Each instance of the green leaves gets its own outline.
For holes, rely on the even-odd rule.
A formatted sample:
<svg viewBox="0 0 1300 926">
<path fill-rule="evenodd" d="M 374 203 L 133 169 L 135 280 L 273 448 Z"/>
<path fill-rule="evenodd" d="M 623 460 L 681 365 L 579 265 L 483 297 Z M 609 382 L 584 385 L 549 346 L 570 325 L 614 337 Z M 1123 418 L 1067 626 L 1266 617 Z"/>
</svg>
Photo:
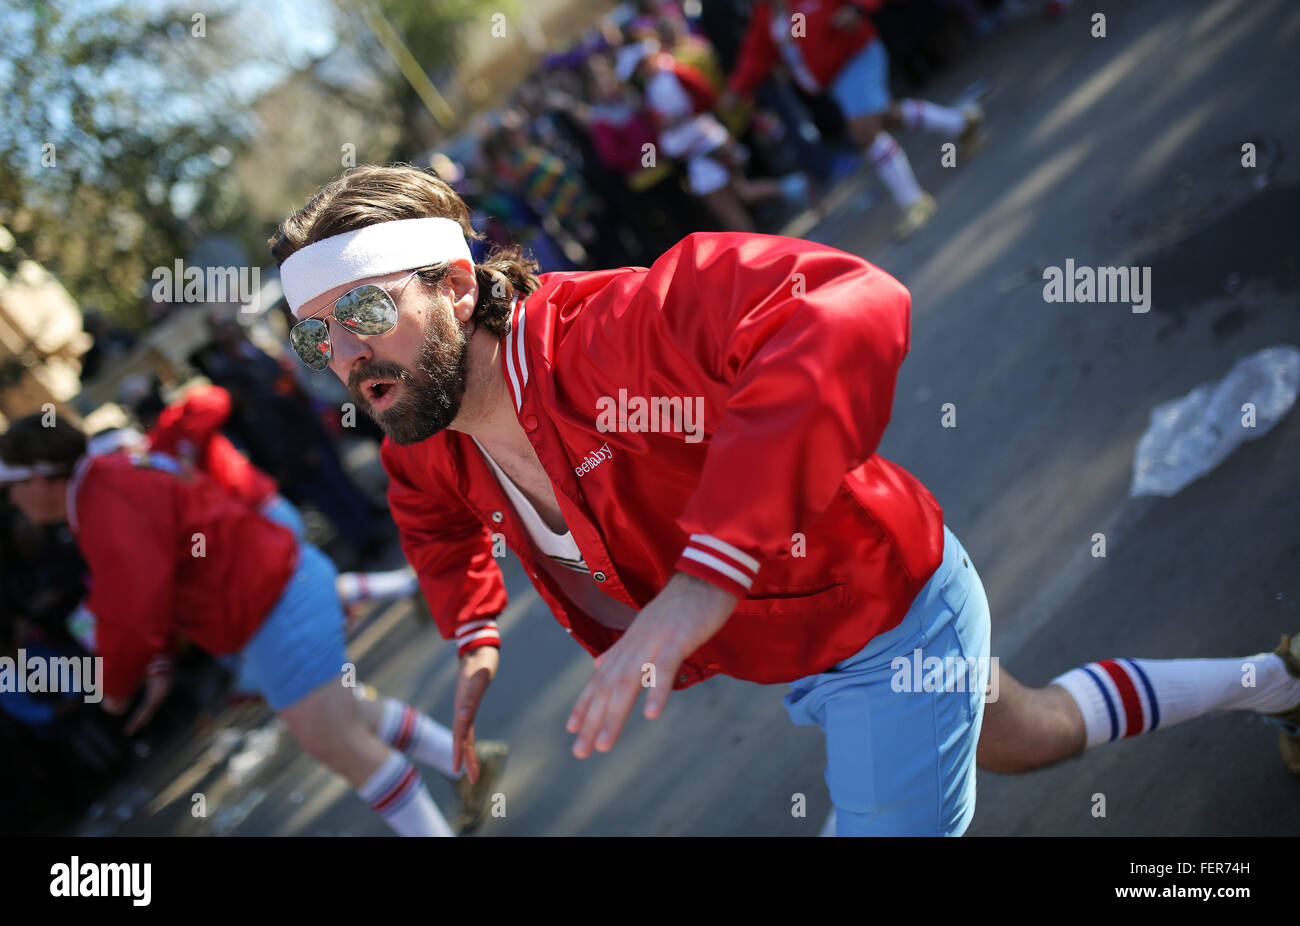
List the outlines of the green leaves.
<svg viewBox="0 0 1300 926">
<path fill-rule="evenodd" d="M 235 27 L 239 7 L 209 12 L 205 38 L 191 36 L 191 8 L 177 5 L 143 10 L 124 3 L 76 13 L 53 4 L 0 0 L 0 21 L 5 27 L 8 55 L 0 63 L 0 126 L 0 223 L 12 231 L 18 247 L 0 258 L 6 271 L 24 257 L 37 259 L 55 274 L 83 307 L 99 307 L 132 328 L 144 323 L 143 302 L 149 269 L 185 253 L 204 226 L 174 207 L 219 201 L 229 186 L 229 158 L 213 160 L 213 150 L 236 151 L 252 137 L 254 124 L 238 97 L 236 77 L 263 52 Z"/>
</svg>

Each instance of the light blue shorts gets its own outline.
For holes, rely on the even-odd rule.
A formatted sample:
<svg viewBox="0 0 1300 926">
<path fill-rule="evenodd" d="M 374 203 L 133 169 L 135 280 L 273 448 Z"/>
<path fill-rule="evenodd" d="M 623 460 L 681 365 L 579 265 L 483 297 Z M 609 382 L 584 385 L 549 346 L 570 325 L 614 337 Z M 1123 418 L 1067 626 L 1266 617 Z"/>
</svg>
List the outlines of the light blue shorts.
<svg viewBox="0 0 1300 926">
<path fill-rule="evenodd" d="M 889 63 L 888 56 L 883 44 L 878 38 L 874 38 L 853 58 L 848 61 L 828 90 L 841 109 L 844 117 L 847 121 L 860 116 L 883 112 L 890 107 L 891 97 L 888 81 Z"/>
<path fill-rule="evenodd" d="M 305 523 L 300 512 L 288 499 L 277 493 L 264 501 L 259 512 L 265 517 L 290 529 L 300 545 L 304 539 Z M 235 676 L 235 690 L 241 693 L 260 693 L 260 688 L 244 660 L 237 654 L 231 654 L 221 659 L 222 664 Z"/>
<path fill-rule="evenodd" d="M 346 660 L 346 646 L 344 616 L 335 586 L 337 571 L 330 559 L 313 545 L 301 544 L 299 551 L 299 563 L 284 592 L 262 626 L 241 652 L 243 664 L 239 679 L 262 693 L 271 709 L 278 712 L 296 703 L 318 688 L 339 678 Z"/>
<path fill-rule="evenodd" d="M 944 561 L 916 598 L 899 626 L 872 639 L 862 651 L 822 673 L 797 680 L 783 702 L 795 724 L 821 726 L 826 738 L 827 762 L 825 777 L 835 809 L 837 835 L 961 835 L 969 825 L 975 809 L 975 757 L 983 713 L 989 660 L 990 616 L 985 591 L 969 556 L 945 525 Z"/>
<path fill-rule="evenodd" d="M 300 512 L 290 501 L 279 493 L 270 497 L 262 504 L 261 514 L 269 519 L 288 527 L 299 541 L 303 541 L 305 530 L 305 522 Z"/>
</svg>

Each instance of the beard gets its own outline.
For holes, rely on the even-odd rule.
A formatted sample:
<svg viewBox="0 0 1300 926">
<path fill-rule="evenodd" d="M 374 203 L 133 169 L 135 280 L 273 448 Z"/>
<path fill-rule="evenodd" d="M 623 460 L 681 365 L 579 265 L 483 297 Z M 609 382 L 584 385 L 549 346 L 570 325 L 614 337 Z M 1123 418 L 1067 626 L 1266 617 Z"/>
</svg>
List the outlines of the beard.
<svg viewBox="0 0 1300 926">
<path fill-rule="evenodd" d="M 356 401 L 389 438 L 399 445 L 409 445 L 427 439 L 448 427 L 458 414 L 467 385 L 469 340 L 454 320 L 441 314 L 435 314 L 425 326 L 423 341 L 414 371 L 392 362 L 369 363 L 355 370 L 349 375 L 348 390 Z M 359 387 L 368 378 L 394 379 L 401 384 L 403 396 L 387 408 L 377 413 Z"/>
</svg>

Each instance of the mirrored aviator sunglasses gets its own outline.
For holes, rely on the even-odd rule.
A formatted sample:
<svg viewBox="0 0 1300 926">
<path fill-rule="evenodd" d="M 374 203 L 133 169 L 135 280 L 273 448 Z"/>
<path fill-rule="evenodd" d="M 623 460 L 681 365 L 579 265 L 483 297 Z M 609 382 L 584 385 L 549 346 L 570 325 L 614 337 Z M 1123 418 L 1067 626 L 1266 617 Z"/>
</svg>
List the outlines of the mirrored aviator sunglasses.
<svg viewBox="0 0 1300 926">
<path fill-rule="evenodd" d="M 397 326 L 398 310 L 390 294 L 377 284 L 366 284 L 347 292 L 335 302 L 332 314 L 337 321 L 356 334 L 366 336 L 385 334 Z M 328 368 L 332 350 L 327 321 L 321 318 L 311 318 L 298 323 L 290 330 L 290 344 L 297 355 L 311 370 L 322 371 Z"/>
</svg>

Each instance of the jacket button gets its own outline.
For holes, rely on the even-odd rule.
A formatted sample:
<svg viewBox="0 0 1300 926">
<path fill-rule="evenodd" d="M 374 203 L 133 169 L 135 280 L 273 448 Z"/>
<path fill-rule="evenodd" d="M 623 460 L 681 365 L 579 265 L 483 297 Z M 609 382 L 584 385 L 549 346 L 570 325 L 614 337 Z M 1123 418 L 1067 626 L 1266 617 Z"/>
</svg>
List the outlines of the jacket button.
<svg viewBox="0 0 1300 926">
<path fill-rule="evenodd" d="M 679 683 L 686 683 L 689 679 L 689 675 L 685 673 L 680 673 L 677 679 Z"/>
<path fill-rule="evenodd" d="M 523 420 L 527 431 L 531 432 L 536 430 L 538 426 L 538 420 L 536 416 L 530 414 Z"/>
<path fill-rule="evenodd" d="M 598 582 L 602 582 L 606 581 L 606 574 L 601 571 L 597 571 L 593 573 L 593 578 Z"/>
<path fill-rule="evenodd" d="M 491 513 L 491 518 L 493 522 L 499 523 L 503 521 L 503 513 L 500 511 L 495 511 Z"/>
</svg>

